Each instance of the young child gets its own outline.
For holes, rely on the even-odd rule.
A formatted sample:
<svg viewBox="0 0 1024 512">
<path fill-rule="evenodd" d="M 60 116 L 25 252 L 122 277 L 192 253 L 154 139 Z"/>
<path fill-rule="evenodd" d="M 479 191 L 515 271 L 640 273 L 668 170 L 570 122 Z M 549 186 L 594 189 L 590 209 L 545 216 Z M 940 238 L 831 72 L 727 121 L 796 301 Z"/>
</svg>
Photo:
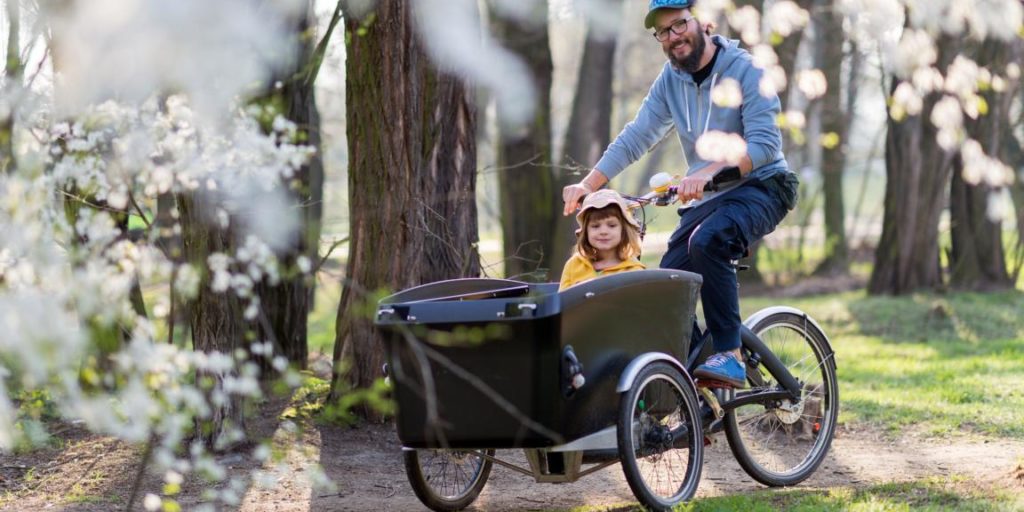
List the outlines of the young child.
<svg viewBox="0 0 1024 512">
<path fill-rule="evenodd" d="M 576 218 L 580 227 L 576 231 L 577 243 L 572 256 L 566 263 L 561 276 L 560 291 L 576 284 L 599 276 L 626 271 L 644 269 L 644 265 L 637 259 L 640 253 L 639 223 L 628 211 L 627 203 L 616 191 L 605 189 L 587 195 Z"/>
</svg>

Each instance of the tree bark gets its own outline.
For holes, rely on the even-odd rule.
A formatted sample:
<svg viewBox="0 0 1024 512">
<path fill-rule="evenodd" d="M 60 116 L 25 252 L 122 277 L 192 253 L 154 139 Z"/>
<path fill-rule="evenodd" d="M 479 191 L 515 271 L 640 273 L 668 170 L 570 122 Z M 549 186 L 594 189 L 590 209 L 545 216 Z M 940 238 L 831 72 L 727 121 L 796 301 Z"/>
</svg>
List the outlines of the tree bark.
<svg viewBox="0 0 1024 512">
<path fill-rule="evenodd" d="M 1002 221 L 990 219 L 987 213 L 989 201 L 997 191 L 986 184 L 971 185 L 963 179 L 963 163 L 959 158 L 955 161 L 951 190 L 951 224 L 952 246 L 950 254 L 950 285 L 955 289 L 987 290 L 1007 288 L 1013 285 L 1007 269 L 1002 239 Z M 1006 89 L 1000 93 L 990 89 L 982 94 L 989 107 L 989 112 L 975 120 L 967 120 L 966 127 L 968 135 L 981 144 L 986 154 L 998 157 L 1002 154 L 1003 134 L 1011 129 L 1010 112 L 1019 82 L 1015 79 L 1008 79 Z M 992 70 L 1004 70 L 1012 57 L 1011 43 L 989 39 L 981 45 L 975 59 L 978 64 Z"/>
<path fill-rule="evenodd" d="M 498 162 L 502 228 L 506 276 L 533 279 L 547 278 L 536 273 L 546 274 L 553 265 L 561 265 L 561 256 L 555 254 L 552 246 L 557 218 L 557 199 L 552 168 L 552 138 L 550 112 L 550 97 L 553 67 L 549 44 L 546 1 L 535 6 L 536 11 L 530 20 L 515 19 L 501 20 L 494 23 L 496 32 L 508 49 L 523 58 L 531 72 L 536 89 L 537 99 L 533 120 L 521 127 L 507 127 L 501 130 L 497 161 Z"/>
<path fill-rule="evenodd" d="M 365 306 L 375 300 L 371 292 L 402 289 L 440 279 L 479 275 L 475 194 L 476 167 L 475 106 L 469 87 L 458 79 L 431 66 L 416 35 L 412 7 L 402 0 L 381 0 L 366 18 L 345 17 L 346 36 L 349 42 L 346 66 L 346 96 L 349 156 L 350 239 L 345 283 L 337 316 L 332 396 L 336 397 L 352 388 L 365 388 L 381 377 L 382 345 Z M 360 412 L 371 417 L 377 414 L 365 406 Z"/>
<path fill-rule="evenodd" d="M 820 0 L 815 16 L 816 56 L 817 65 L 826 76 L 828 88 L 822 102 L 822 133 L 838 135 L 839 144 L 833 147 L 823 147 L 822 164 L 825 229 L 825 259 L 814 272 L 820 275 L 840 275 L 849 273 L 849 255 L 845 224 L 845 211 L 843 199 L 843 180 L 848 120 L 851 111 L 844 112 L 841 96 L 843 49 L 843 18 L 834 0 Z"/>
<path fill-rule="evenodd" d="M 204 352 L 216 351 L 233 357 L 235 349 L 242 348 L 246 329 L 241 301 L 231 290 L 221 293 L 214 292 L 211 288 L 212 275 L 208 272 L 203 272 L 198 294 L 187 306 L 194 350 Z M 207 268 L 207 258 L 215 252 L 233 254 L 236 248 L 233 234 L 218 225 L 214 202 L 198 194 L 180 195 L 177 202 L 182 226 L 182 246 L 184 258 L 199 268 Z M 200 421 L 197 430 L 199 436 L 209 446 L 215 446 L 217 440 L 227 427 L 245 428 L 242 399 L 230 395 L 220 406 L 211 400 L 212 414 L 210 418 Z M 211 394 L 222 386 L 223 376 L 205 371 L 196 371 L 196 382 L 206 393 Z"/>
<path fill-rule="evenodd" d="M 921 113 L 898 122 L 889 117 L 886 141 L 886 189 L 884 201 L 883 230 L 875 255 L 875 262 L 868 286 L 868 293 L 900 295 L 923 289 L 934 289 L 944 285 L 939 259 L 938 224 L 940 215 L 946 203 L 946 193 L 954 167 L 954 154 L 939 147 L 936 141 L 936 129 L 929 119 L 933 107 L 939 98 L 938 94 L 932 93 L 924 99 Z M 956 38 L 947 37 L 938 39 L 939 69 L 945 69 L 959 49 Z M 895 90 L 901 80 L 894 78 L 889 93 Z"/>
<path fill-rule="evenodd" d="M 556 168 L 552 201 L 557 207 L 560 190 L 566 185 L 578 181 L 590 171 L 600 158 L 610 142 L 611 111 L 613 98 L 614 64 L 617 40 L 612 36 L 601 36 L 597 30 L 588 26 L 578 76 L 576 90 L 566 137 L 566 147 L 563 168 Z M 553 244 L 552 264 L 568 258 L 575 241 L 575 217 L 556 214 L 557 222 Z"/>
<path fill-rule="evenodd" d="M 317 66 L 314 41 L 308 34 L 315 25 L 313 1 L 306 0 L 296 17 L 293 35 L 296 41 L 296 52 L 289 64 L 270 80 L 269 90 L 264 100 L 280 106 L 282 115 L 296 124 L 306 139 L 305 143 L 316 150 L 307 163 L 297 171 L 291 183 L 285 183 L 292 204 L 301 214 L 300 232 L 292 240 L 288 247 L 276 253 L 283 270 L 281 281 L 276 286 L 264 281 L 257 286 L 263 316 L 257 326 L 259 340 L 274 340 L 276 348 L 293 364 L 305 369 L 308 357 L 307 320 L 312 307 L 315 277 L 298 270 L 297 259 L 303 256 L 314 266 L 319 262 L 318 248 L 321 229 L 324 170 L 322 157 L 320 116 L 314 93 L 315 75 L 310 76 L 311 67 Z M 264 371 L 269 370 L 268 361 L 261 361 Z M 275 87 L 276 82 L 282 84 L 279 89 Z"/>
</svg>

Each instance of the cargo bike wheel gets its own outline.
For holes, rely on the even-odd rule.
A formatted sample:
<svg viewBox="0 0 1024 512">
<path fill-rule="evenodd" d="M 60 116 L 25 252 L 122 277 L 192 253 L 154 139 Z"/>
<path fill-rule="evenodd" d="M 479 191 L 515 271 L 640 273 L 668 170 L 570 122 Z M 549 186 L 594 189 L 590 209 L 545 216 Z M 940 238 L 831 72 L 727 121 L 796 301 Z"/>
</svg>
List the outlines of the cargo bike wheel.
<svg viewBox="0 0 1024 512">
<path fill-rule="evenodd" d="M 456 511 L 464 509 L 476 499 L 484 487 L 492 467 L 492 462 L 472 450 L 455 450 L 405 449 L 403 454 L 407 477 L 416 495 L 425 506 L 436 511 Z M 488 456 L 493 457 L 495 453 L 494 449 L 485 451 Z"/>
<path fill-rule="evenodd" d="M 781 362 L 800 385 L 800 398 L 744 405 L 726 413 L 724 426 L 730 448 L 738 462 L 749 475 L 760 483 L 774 487 L 795 485 L 810 477 L 827 456 L 833 437 L 839 412 L 838 386 L 834 356 L 824 333 L 804 316 L 790 312 L 776 312 L 764 318 L 750 329 Z M 782 387 L 763 365 L 752 365 L 747 363 L 747 379 L 752 392 L 776 390 Z"/>
<path fill-rule="evenodd" d="M 654 362 L 641 369 L 629 390 L 622 394 L 617 429 L 619 456 L 627 482 L 636 497 L 645 507 L 655 510 L 668 510 L 679 503 L 693 497 L 697 489 L 702 469 L 704 445 L 697 398 L 693 389 L 678 369 L 665 362 Z"/>
</svg>

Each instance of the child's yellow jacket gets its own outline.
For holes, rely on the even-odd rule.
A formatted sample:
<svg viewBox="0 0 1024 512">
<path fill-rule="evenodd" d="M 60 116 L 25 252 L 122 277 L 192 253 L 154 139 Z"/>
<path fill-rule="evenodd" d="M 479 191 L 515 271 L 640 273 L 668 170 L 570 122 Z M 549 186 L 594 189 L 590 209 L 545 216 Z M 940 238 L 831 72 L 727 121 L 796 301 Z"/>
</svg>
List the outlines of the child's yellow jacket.
<svg viewBox="0 0 1024 512">
<path fill-rule="evenodd" d="M 584 281 L 601 276 L 620 272 L 645 269 L 646 268 L 641 262 L 634 258 L 622 262 L 609 268 L 598 271 L 594 268 L 592 262 L 577 253 L 570 258 L 565 265 L 561 277 L 559 291 Z"/>
</svg>

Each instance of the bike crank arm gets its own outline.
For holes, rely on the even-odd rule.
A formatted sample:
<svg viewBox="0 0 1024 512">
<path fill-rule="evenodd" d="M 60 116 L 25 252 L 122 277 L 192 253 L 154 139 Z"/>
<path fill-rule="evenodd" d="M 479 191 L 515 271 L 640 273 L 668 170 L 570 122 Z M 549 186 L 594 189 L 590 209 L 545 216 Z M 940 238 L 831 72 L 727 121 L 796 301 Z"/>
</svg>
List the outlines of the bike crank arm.
<svg viewBox="0 0 1024 512">
<path fill-rule="evenodd" d="M 789 391 L 785 390 L 773 390 L 771 391 L 737 392 L 735 398 L 721 404 L 721 408 L 727 411 L 733 410 L 739 407 L 756 404 L 763 405 L 774 402 L 780 402 L 784 400 L 790 400 L 793 398 Z"/>
</svg>

